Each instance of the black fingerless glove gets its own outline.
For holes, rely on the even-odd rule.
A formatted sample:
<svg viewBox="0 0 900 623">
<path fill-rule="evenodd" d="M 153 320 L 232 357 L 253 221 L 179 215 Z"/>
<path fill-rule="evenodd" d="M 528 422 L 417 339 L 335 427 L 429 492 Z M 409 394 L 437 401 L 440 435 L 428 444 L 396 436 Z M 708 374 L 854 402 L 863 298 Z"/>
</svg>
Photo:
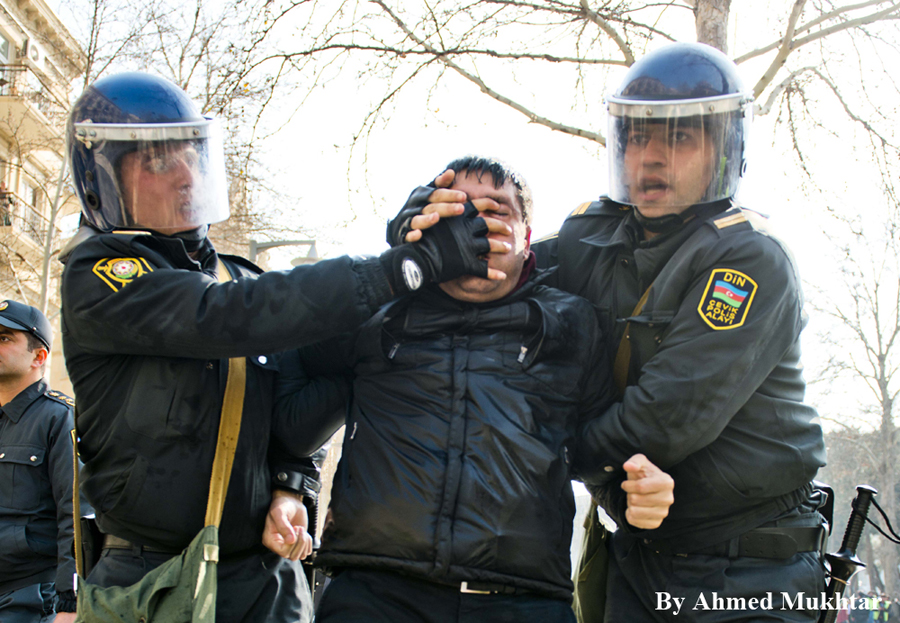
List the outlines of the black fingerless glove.
<svg viewBox="0 0 900 623">
<path fill-rule="evenodd" d="M 406 236 L 411 230 L 411 220 L 416 216 L 422 213 L 423 208 L 428 205 L 430 195 L 436 190 L 436 186 L 430 185 L 417 187 L 411 194 L 395 218 L 387 223 L 386 240 L 391 247 L 399 246 L 405 243 Z"/>
<path fill-rule="evenodd" d="M 385 252 L 379 258 L 395 295 L 408 293 L 430 283 L 441 283 L 467 274 L 487 278 L 487 261 L 478 257 L 490 252 L 490 244 L 487 238 L 488 227 L 472 203 L 466 203 L 464 215 L 440 220 L 437 224 L 423 232 L 423 237 L 419 242 L 403 244 Z"/>
</svg>

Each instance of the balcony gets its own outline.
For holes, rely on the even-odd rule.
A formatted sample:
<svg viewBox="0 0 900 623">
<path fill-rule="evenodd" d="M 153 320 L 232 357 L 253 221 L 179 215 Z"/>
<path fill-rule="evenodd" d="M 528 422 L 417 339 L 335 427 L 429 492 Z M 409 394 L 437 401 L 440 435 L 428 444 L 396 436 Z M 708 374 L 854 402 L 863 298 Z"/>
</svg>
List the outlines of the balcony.
<svg viewBox="0 0 900 623">
<path fill-rule="evenodd" d="M 46 234 L 49 224 L 47 218 L 39 211 L 14 192 L 0 190 L 0 237 L 9 239 L 6 244 L 21 253 L 32 254 L 36 251 L 42 252 Z"/>
<path fill-rule="evenodd" d="M 49 139 L 61 141 L 67 110 L 67 106 L 56 97 L 51 89 L 45 84 L 45 80 L 26 65 L 0 65 L 0 126 L 5 125 L 4 131 L 14 137 L 19 144 L 34 142 L 45 142 Z"/>
</svg>

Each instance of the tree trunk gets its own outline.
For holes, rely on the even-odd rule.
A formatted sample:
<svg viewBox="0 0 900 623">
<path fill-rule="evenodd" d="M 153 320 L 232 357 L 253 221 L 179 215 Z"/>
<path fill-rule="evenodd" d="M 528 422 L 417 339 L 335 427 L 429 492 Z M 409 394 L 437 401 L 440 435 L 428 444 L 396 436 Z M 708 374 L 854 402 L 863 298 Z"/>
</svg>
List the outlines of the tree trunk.
<svg viewBox="0 0 900 623">
<path fill-rule="evenodd" d="M 869 581 L 869 591 L 874 590 L 880 592 L 884 592 L 884 586 L 881 580 L 879 568 L 875 561 L 874 550 L 870 533 L 864 530 L 863 536 L 865 556 L 864 560 Z"/>
<path fill-rule="evenodd" d="M 697 0 L 694 8 L 695 18 L 695 25 L 698 42 L 707 44 L 718 49 L 727 54 L 727 26 L 731 0 Z"/>
</svg>

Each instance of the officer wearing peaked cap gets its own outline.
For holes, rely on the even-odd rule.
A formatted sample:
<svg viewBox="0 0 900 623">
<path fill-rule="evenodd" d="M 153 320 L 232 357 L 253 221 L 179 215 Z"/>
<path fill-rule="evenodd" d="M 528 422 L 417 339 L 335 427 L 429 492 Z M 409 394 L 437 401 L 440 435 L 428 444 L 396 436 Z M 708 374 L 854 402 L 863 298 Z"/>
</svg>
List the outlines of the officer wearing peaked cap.
<svg viewBox="0 0 900 623">
<path fill-rule="evenodd" d="M 7 623 L 68 622 L 74 620 L 75 602 L 73 579 L 75 568 L 72 552 L 73 526 L 72 506 L 73 468 L 70 432 L 73 427 L 73 400 L 62 393 L 49 389 L 43 377 L 45 363 L 52 344 L 52 328 L 45 316 L 36 308 L 11 300 L 0 301 L 0 621 Z M 82 502 L 82 511 L 89 514 L 91 509 Z"/>
</svg>

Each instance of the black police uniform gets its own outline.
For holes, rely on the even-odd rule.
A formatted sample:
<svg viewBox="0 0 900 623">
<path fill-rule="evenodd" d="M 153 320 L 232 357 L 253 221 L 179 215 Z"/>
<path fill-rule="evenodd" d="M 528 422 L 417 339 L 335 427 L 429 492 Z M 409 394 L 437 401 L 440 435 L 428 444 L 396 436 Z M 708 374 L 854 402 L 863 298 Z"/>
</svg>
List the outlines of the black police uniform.
<svg viewBox="0 0 900 623">
<path fill-rule="evenodd" d="M 692 609 L 704 591 L 707 601 L 715 590 L 721 596 L 755 596 L 774 590 L 777 609 L 780 592 L 816 594 L 824 587 L 819 551 L 823 531 L 814 528 L 792 532 L 783 528 L 820 526 L 810 482 L 825 459 L 823 437 L 813 408 L 802 403 L 805 387 L 801 372 L 799 337 L 805 323 L 799 277 L 789 251 L 765 230 L 762 217 L 722 201 L 708 205 L 675 231 L 646 240 L 631 208 L 605 199 L 579 207 L 565 222 L 557 238 L 534 245 L 541 264 L 559 264 L 558 286 L 587 298 L 599 307 L 603 334 L 613 336 L 612 353 L 625 333 L 631 351 L 623 399 L 589 425 L 581 442 L 603 449 L 607 461 L 596 465 L 597 473 L 583 473 L 588 482 L 606 471 L 610 485 L 592 491 L 620 521 L 613 542 L 608 621 L 670 620 L 673 615 L 656 601 L 667 593 L 686 600 L 678 620 L 742 620 L 760 618 L 758 611 Z M 675 478 L 675 502 L 660 528 L 641 532 L 622 521 L 625 500 L 619 487 L 622 462 L 639 451 Z M 751 532 L 761 526 L 777 526 L 798 543 L 796 555 L 774 537 Z M 775 612 L 772 620 L 815 620 L 815 612 Z M 639 313 L 634 310 L 645 291 L 647 299 Z"/>
<path fill-rule="evenodd" d="M 73 428 L 72 399 L 49 388 L 44 379 L 34 383 L 0 408 L 0 621 L 7 623 L 33 623 L 53 615 L 55 592 L 59 611 L 74 611 L 73 577 L 75 566 L 72 552 L 73 526 L 72 503 L 73 458 L 70 432 Z"/>
<path fill-rule="evenodd" d="M 95 507 L 100 530 L 132 544 L 108 548 L 87 581 L 102 585 L 128 585 L 187 545 L 203 525 L 229 357 L 248 357 L 242 425 L 220 530 L 223 559 L 219 566 L 218 621 L 299 621 L 311 617 L 308 589 L 300 566 L 264 549 L 261 538 L 273 486 L 297 491 L 313 499 L 318 488 L 316 467 L 299 456 L 303 433 L 272 417 L 276 363 L 269 353 L 296 346 L 357 326 L 390 298 L 390 289 L 375 260 L 338 259 L 321 262 L 315 267 L 257 275 L 259 269 L 237 257 L 219 257 L 206 239 L 193 260 L 181 240 L 132 231 L 91 236 L 64 258 L 62 331 L 67 365 L 79 404 L 77 423 L 84 466 L 82 488 Z M 235 280 L 221 285 L 216 281 L 217 259 L 224 261 Z"/>
</svg>

